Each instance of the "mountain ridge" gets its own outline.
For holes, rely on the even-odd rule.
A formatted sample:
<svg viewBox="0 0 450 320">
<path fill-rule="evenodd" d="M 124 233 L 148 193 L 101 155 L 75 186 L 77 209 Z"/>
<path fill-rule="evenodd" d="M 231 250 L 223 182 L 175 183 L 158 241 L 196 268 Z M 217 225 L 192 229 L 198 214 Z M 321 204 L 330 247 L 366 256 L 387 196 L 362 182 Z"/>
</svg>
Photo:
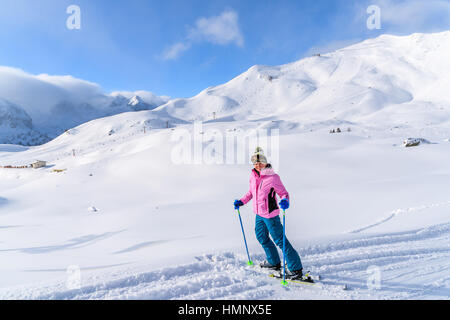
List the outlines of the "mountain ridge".
<svg viewBox="0 0 450 320">
<path fill-rule="evenodd" d="M 297 123 L 315 123 L 337 121 L 372 124 L 391 127 L 401 125 L 423 125 L 427 123 L 444 124 L 450 122 L 450 98 L 445 94 L 450 84 L 450 62 L 444 58 L 450 51 L 450 31 L 426 34 L 416 33 L 407 36 L 383 35 L 331 52 L 316 55 L 278 66 L 256 65 L 226 83 L 204 89 L 198 95 L 188 98 L 149 97 L 156 103 L 145 101 L 139 94 L 126 93 L 127 98 L 119 92 L 102 99 L 100 104 L 60 102 L 54 106 L 48 119 L 35 123 L 38 130 L 53 138 L 66 130 L 91 120 L 124 112 L 151 110 L 153 120 L 159 117 L 179 123 L 198 121 L 241 120 L 271 119 L 275 121 L 289 121 Z M 66 113 L 71 120 L 63 118 Z M 49 127 L 53 129 L 46 132 Z"/>
</svg>

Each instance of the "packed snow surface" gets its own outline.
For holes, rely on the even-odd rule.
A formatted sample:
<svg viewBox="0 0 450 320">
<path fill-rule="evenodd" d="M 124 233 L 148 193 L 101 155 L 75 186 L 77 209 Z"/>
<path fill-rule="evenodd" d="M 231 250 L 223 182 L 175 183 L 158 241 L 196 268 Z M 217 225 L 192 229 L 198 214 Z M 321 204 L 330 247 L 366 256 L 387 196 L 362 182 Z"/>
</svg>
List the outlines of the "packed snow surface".
<svg viewBox="0 0 450 320">
<path fill-rule="evenodd" d="M 45 145 L 30 147 L 0 144 L 0 166 L 23 166 L 38 160 L 47 161 L 47 166 L 39 169 L 0 168 L 0 298 L 5 299 L 448 299 L 450 295 L 450 131 L 449 60 L 444 58 L 450 51 L 450 32 L 434 34 L 416 34 L 406 37 L 382 36 L 335 52 L 277 67 L 256 66 L 224 85 L 207 89 L 194 98 L 173 100 L 153 110 L 125 113 L 91 121 L 71 129 Z M 248 264 L 239 221 L 233 202 L 247 192 L 251 165 L 248 160 L 256 141 L 251 137 L 251 128 L 278 138 L 278 144 L 264 146 L 291 197 L 291 206 L 286 212 L 287 237 L 300 254 L 305 269 L 322 278 L 316 286 L 291 285 L 287 288 Z M 254 215 L 250 204 L 240 209 L 251 257 L 255 264 L 265 259 L 263 251 L 254 235 Z M 246 162 L 220 163 L 226 155 L 226 136 L 234 133 L 247 142 Z M 201 145 L 205 153 L 197 164 L 193 148 L 191 163 L 179 163 L 180 131 L 195 146 Z M 411 136 L 429 142 L 405 149 L 403 142 Z M 194 120 L 204 121 L 198 131 Z M 216 149 L 210 162 L 213 143 Z M 339 127 L 342 132 L 330 134 Z"/>
</svg>

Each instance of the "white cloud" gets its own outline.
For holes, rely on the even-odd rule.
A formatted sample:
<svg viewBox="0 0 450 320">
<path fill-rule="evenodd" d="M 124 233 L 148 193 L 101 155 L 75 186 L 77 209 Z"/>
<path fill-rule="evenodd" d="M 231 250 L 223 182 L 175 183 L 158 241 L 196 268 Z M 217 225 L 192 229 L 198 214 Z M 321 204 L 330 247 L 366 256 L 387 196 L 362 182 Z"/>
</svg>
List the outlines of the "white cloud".
<svg viewBox="0 0 450 320">
<path fill-rule="evenodd" d="M 19 69 L 0 66 L 0 97 L 10 101 L 21 106 L 33 117 L 33 115 L 39 116 L 39 114 L 48 112 L 51 106 L 62 100 L 66 97 L 67 93 L 65 89 L 43 80 L 34 75 L 31 75 Z"/>
<path fill-rule="evenodd" d="M 243 37 L 239 28 L 237 12 L 231 11 L 226 11 L 218 16 L 207 18 L 201 18 L 196 21 L 195 27 L 190 30 L 189 33 L 188 38 L 194 41 L 205 41 L 221 45 L 235 44 L 239 46 L 242 46 L 244 42 Z"/>
<path fill-rule="evenodd" d="M 167 60 L 172 60 L 177 58 L 180 56 L 182 52 L 186 51 L 191 47 L 190 43 L 188 43 L 178 42 L 169 48 L 164 51 L 162 55 L 162 59 Z"/>
<path fill-rule="evenodd" d="M 62 102 L 68 102 L 74 105 L 88 103 L 100 111 L 108 107 L 114 93 L 110 95 L 104 93 L 100 85 L 70 76 L 63 76 L 43 74 L 38 75 L 34 75 L 27 73 L 22 70 L 10 67 L 0 66 L 0 97 L 16 104 L 23 108 L 32 118 L 34 123 L 38 124 L 47 121 L 52 116 L 52 108 L 56 105 Z M 130 98 L 137 94 L 147 102 L 153 104 L 165 103 L 170 97 L 159 97 L 148 91 L 140 91 L 132 92 L 122 92 L 124 96 Z"/>
<path fill-rule="evenodd" d="M 238 20 L 238 14 L 234 11 L 228 10 L 221 13 L 220 15 L 208 18 L 203 17 L 198 19 L 197 20 L 194 27 L 188 27 L 188 33 L 185 40 L 174 44 L 164 51 L 161 55 L 162 59 L 167 60 L 172 60 L 177 58 L 184 52 L 190 49 L 194 43 L 207 42 L 219 45 L 227 45 L 234 44 L 241 47 L 244 43 L 244 39 L 240 30 Z"/>
<path fill-rule="evenodd" d="M 450 2 L 447 0 L 429 0 L 425 1 L 421 0 L 396 1 L 390 0 L 379 0 L 377 3 L 381 10 L 382 28 L 394 31 L 404 32 L 408 33 L 413 32 L 424 32 L 441 31 L 450 28 Z"/>
<path fill-rule="evenodd" d="M 66 94 L 70 96 L 70 100 L 75 101 L 84 101 L 93 99 L 103 94 L 99 85 L 95 83 L 80 79 L 75 78 L 69 75 L 63 76 L 51 75 L 45 74 L 35 75 L 35 78 L 60 88 L 64 89 Z"/>
<path fill-rule="evenodd" d="M 76 105 L 83 103 L 88 103 L 95 106 L 104 104 L 108 97 L 103 94 L 99 85 L 69 76 L 51 76 L 46 74 L 34 75 L 25 72 L 19 69 L 8 67 L 0 66 L 0 98 L 2 98 L 16 104 L 24 109 L 30 116 L 33 120 L 33 124 L 38 126 L 51 120 L 53 115 L 52 109 L 59 103 L 66 102 Z"/>
</svg>

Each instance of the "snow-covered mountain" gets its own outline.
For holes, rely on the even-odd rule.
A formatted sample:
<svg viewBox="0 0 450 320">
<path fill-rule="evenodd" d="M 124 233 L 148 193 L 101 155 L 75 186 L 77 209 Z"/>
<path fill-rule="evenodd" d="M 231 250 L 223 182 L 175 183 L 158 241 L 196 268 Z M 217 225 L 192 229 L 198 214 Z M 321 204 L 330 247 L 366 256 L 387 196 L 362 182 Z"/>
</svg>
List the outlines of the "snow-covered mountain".
<svg viewBox="0 0 450 320">
<path fill-rule="evenodd" d="M 23 109 L 16 105 L 6 100 L 0 98 L 0 125 L 4 131 L 6 128 L 19 129 L 32 129 L 32 119 Z"/>
<path fill-rule="evenodd" d="M 30 145 L 35 145 L 47 142 L 69 129 L 91 120 L 124 112 L 149 110 L 167 102 L 170 98 L 165 96 L 159 97 L 148 91 L 142 91 L 105 94 L 97 84 L 67 76 L 31 75 L 19 69 L 0 66 L 0 99 L 8 102 L 2 102 L 4 117 L 8 117 L 8 124 L 3 127 L 0 142 Z M 25 124 L 26 130 L 22 129 L 20 124 Z"/>
<path fill-rule="evenodd" d="M 400 126 L 419 126 L 432 123 L 446 125 L 450 119 L 449 98 L 446 91 L 450 84 L 450 62 L 445 58 L 450 49 L 450 31 L 433 34 L 415 34 L 403 37 L 386 35 L 329 53 L 318 55 L 280 66 L 255 66 L 229 82 L 219 86 L 207 88 L 196 96 L 188 99 L 172 99 L 156 96 L 147 92 L 116 92 L 107 96 L 91 90 L 85 100 L 64 99 L 58 98 L 56 103 L 47 105 L 50 111 L 32 117 L 34 128 L 43 134 L 53 138 L 67 130 L 85 122 L 102 117 L 130 111 L 154 110 L 155 116 L 161 112 L 180 121 L 209 120 L 251 120 L 269 118 L 290 128 L 304 123 L 359 123 L 383 125 L 388 128 Z M 52 79 L 53 85 L 62 79 Z"/>
<path fill-rule="evenodd" d="M 53 138 L 69 129 L 73 128 L 79 125 L 95 119 L 114 115 L 125 112 L 151 110 L 158 106 L 145 102 L 140 96 L 134 96 L 129 99 L 120 95 L 109 97 L 106 98 L 102 105 L 93 106 L 92 104 L 84 102 L 78 104 L 68 101 L 62 101 L 51 108 L 48 118 L 39 124 L 40 131 L 46 132 Z"/>
<path fill-rule="evenodd" d="M 381 125 L 419 125 L 427 123 L 447 123 L 450 118 L 450 98 L 447 91 L 450 86 L 450 60 L 446 58 L 450 50 L 450 32 L 432 34 L 415 34 L 403 37 L 386 35 L 329 53 L 326 53 L 281 66 L 255 66 L 226 84 L 206 89 L 191 99 L 174 99 L 156 110 L 166 109 L 169 115 L 184 119 L 211 120 L 214 115 L 218 119 L 252 120 L 270 117 L 274 120 L 281 119 L 298 123 L 328 121 L 345 121 Z"/>
<path fill-rule="evenodd" d="M 20 107 L 4 99 L 0 99 L 0 144 L 22 144 L 24 145 L 35 144 L 33 145 L 42 144 L 49 141 L 49 137 L 34 130 L 31 117 L 27 113 L 27 112 Z"/>
<path fill-rule="evenodd" d="M 129 99 L 119 95 L 109 97 L 105 96 L 101 102 L 94 105 L 88 102 L 80 102 L 63 100 L 50 107 L 49 112 L 44 115 L 40 115 L 39 120 L 35 123 L 28 113 L 23 108 L 4 99 L 0 99 L 0 126 L 2 126 L 2 134 L 0 138 L 0 143 L 18 144 L 27 145 L 39 145 L 47 142 L 68 130 L 86 122 L 96 119 L 125 112 L 135 111 L 152 110 L 158 106 L 145 102 L 140 96 L 134 96 Z"/>
<path fill-rule="evenodd" d="M 128 105 L 134 111 L 150 110 L 155 108 L 158 106 L 156 105 L 151 105 L 145 102 L 141 97 L 137 96 L 134 96 L 129 100 Z"/>
<path fill-rule="evenodd" d="M 255 66 L 226 84 L 209 88 L 192 98 L 171 100 L 152 110 L 120 113 L 81 124 L 43 145 L 31 147 L 0 145 L 0 166 L 26 165 L 37 159 L 47 161 L 47 166 L 39 169 L 0 169 L 0 255 L 0 298 L 9 299 L 373 299 L 448 299 L 450 287 L 448 240 L 450 236 L 450 178 L 450 126 L 449 72 L 450 32 L 433 34 L 416 34 L 404 37 L 384 36 L 333 52 L 277 67 Z M 317 287 L 286 288 L 248 265 L 240 224 L 232 203 L 247 192 L 251 164 L 178 163 L 179 138 L 184 138 L 192 147 L 192 159 L 199 148 L 208 156 L 212 144 L 216 153 L 225 152 L 225 142 L 214 144 L 214 138 L 259 128 L 279 130 L 279 174 L 290 195 L 290 207 L 286 212 L 286 236 L 299 253 L 305 268 L 322 277 Z M 250 204 L 240 209 L 251 258 L 257 264 L 265 255 L 254 234 L 254 215 Z M 124 110 L 136 94 L 112 94 L 104 110 Z M 16 115 L 14 122 L 28 128 L 25 114 L 4 102 L 6 112 Z M 401 142 L 409 138 L 430 142 L 406 149 Z M 191 120 L 206 120 L 198 133 Z M 332 135 L 329 130 L 338 127 L 351 128 Z M 251 136 L 238 136 L 250 144 Z M 348 284 L 348 291 L 337 289 Z"/>
<path fill-rule="evenodd" d="M 449 119 L 449 108 L 450 99 L 447 93 L 450 82 L 450 62 L 446 57 L 450 51 L 450 31 L 433 34 L 415 34 L 404 37 L 385 35 L 346 48 L 312 57 L 282 66 L 255 66 L 224 85 L 208 88 L 195 97 L 188 99 L 174 99 L 157 109 L 167 109 L 168 114 L 183 119 L 211 120 L 214 112 L 216 118 L 248 120 L 270 117 L 275 120 L 282 119 L 294 122 L 347 121 L 383 125 L 415 125 L 425 123 L 447 123 Z M 418 120 L 422 123 L 412 123 Z"/>
</svg>

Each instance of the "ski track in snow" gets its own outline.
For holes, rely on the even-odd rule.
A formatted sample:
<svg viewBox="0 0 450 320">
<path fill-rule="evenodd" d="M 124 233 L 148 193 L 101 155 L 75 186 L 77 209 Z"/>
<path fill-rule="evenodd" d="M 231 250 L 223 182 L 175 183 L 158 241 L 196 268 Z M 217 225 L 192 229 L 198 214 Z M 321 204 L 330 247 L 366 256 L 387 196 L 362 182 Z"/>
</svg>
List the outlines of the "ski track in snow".
<svg viewBox="0 0 450 320">
<path fill-rule="evenodd" d="M 398 209 L 394 210 L 387 215 L 386 217 L 375 223 L 355 230 L 350 231 L 349 233 L 359 233 L 363 231 L 367 230 L 385 223 L 392 219 L 401 214 L 407 214 L 412 212 L 416 212 L 426 210 L 432 208 L 444 206 L 449 206 L 450 204 L 450 201 L 428 205 L 425 205 L 417 207 L 413 207 L 404 209 Z"/>
<path fill-rule="evenodd" d="M 429 297 L 444 299 L 450 297 L 449 281 L 450 266 L 446 263 L 450 257 L 450 222 L 407 232 L 376 235 L 367 235 L 355 240 L 342 241 L 328 245 L 318 245 L 299 249 L 304 266 L 315 275 L 320 275 L 321 279 L 318 286 L 291 285 L 287 288 L 283 288 L 278 280 L 269 278 L 256 267 L 247 267 L 245 254 L 229 252 L 197 256 L 193 263 L 144 272 L 128 269 L 112 274 L 102 274 L 98 277 L 94 276 L 84 279 L 80 289 L 68 290 L 65 282 L 43 286 L 0 289 L 0 298 L 7 299 L 169 299 L 201 300 L 212 299 L 230 300 L 237 299 L 350 299 L 418 299 Z M 379 266 L 381 277 L 379 290 L 369 290 L 368 285 L 368 268 Z M 264 259 L 264 254 L 252 255 L 255 264 Z M 349 290 L 344 291 L 337 287 L 346 284 Z"/>
</svg>

